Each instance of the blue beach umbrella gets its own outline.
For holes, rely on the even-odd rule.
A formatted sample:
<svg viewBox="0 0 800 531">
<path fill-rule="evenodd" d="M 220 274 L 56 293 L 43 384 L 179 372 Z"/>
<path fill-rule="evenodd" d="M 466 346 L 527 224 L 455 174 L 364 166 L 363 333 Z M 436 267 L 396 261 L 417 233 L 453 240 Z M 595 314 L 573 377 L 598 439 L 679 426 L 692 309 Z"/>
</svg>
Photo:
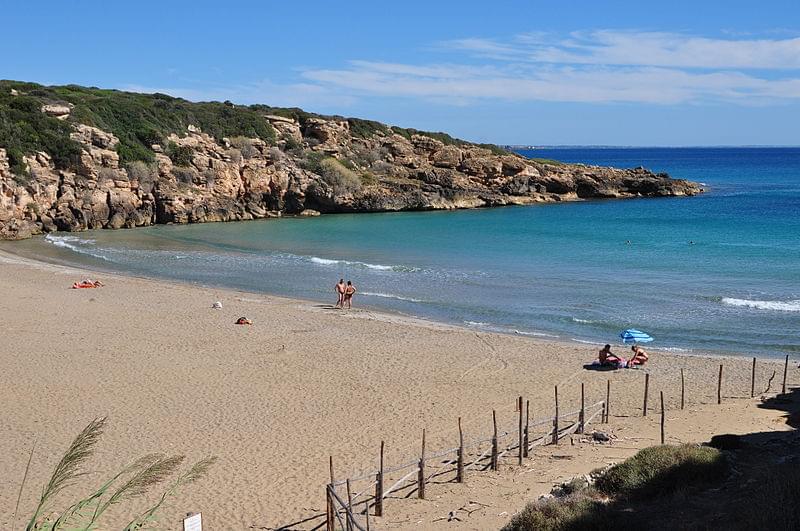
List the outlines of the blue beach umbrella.
<svg viewBox="0 0 800 531">
<path fill-rule="evenodd" d="M 655 339 L 646 333 L 635 329 L 628 329 L 619 334 L 624 344 L 647 343 L 651 342 Z"/>
</svg>

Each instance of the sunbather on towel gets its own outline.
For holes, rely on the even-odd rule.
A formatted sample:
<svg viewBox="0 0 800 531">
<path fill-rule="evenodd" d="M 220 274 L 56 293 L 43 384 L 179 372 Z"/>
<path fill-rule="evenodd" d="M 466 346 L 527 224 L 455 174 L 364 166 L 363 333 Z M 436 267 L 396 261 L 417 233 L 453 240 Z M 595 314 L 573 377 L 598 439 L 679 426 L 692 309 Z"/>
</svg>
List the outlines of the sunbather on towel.
<svg viewBox="0 0 800 531">
<path fill-rule="evenodd" d="M 74 283 L 72 286 L 72 289 L 98 288 L 103 286 L 103 283 L 99 281 L 94 281 L 90 279 L 83 279 L 82 281 Z"/>
<path fill-rule="evenodd" d="M 626 364 L 626 360 L 622 358 L 611 352 L 611 346 L 607 343 L 599 352 L 599 359 L 600 365 L 607 366 L 611 366 L 624 367 Z"/>
</svg>

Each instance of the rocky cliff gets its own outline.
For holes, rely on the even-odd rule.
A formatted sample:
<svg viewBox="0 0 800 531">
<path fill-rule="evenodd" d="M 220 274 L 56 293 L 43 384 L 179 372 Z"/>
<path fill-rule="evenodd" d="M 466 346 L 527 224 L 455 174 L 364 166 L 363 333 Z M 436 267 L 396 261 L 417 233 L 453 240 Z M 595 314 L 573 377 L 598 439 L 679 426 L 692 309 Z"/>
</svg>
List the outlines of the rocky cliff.
<svg viewBox="0 0 800 531">
<path fill-rule="evenodd" d="M 469 208 L 585 199 L 696 195 L 702 191 L 696 184 L 638 168 L 626 170 L 528 159 L 496 148 L 460 142 L 446 135 L 425 133 L 369 122 L 291 112 L 276 114 L 274 109 L 258 107 L 246 108 L 264 122 L 261 137 L 209 135 L 200 128 L 201 119 L 163 136 L 148 134 L 152 141 L 137 159 L 119 140 L 128 133 L 117 124 L 115 132 L 84 123 L 81 116 L 92 116 L 67 101 L 58 101 L 51 92 L 42 92 L 37 103 L 34 127 L 44 131 L 55 123 L 65 136 L 50 153 L 43 149 L 26 152 L 3 145 L 0 135 L 0 239 L 19 239 L 50 231 L 77 231 L 99 228 L 127 228 L 168 223 L 193 223 L 341 212 L 366 212 Z M 12 113 L 16 98 L 27 98 L 24 108 L 31 112 L 31 97 L 14 88 L 5 96 Z M 5 136 L 8 145 L 15 139 L 13 131 Z"/>
</svg>

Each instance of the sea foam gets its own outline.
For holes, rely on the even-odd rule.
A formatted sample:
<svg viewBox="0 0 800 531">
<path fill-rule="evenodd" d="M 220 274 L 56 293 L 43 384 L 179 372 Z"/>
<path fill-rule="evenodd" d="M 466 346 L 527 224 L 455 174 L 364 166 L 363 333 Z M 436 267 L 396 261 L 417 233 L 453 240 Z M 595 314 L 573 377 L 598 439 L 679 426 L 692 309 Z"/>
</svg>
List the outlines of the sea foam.
<svg viewBox="0 0 800 531">
<path fill-rule="evenodd" d="M 778 301 L 756 300 L 743 299 L 724 297 L 721 302 L 728 305 L 763 310 L 768 310 L 792 312 L 800 312 L 800 300 Z"/>
</svg>

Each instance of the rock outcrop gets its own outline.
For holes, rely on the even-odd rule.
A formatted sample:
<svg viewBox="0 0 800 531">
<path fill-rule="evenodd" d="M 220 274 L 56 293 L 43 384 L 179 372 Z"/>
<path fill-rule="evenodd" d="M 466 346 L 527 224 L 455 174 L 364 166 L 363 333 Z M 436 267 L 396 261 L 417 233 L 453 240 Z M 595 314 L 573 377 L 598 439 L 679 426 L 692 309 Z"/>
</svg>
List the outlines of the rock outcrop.
<svg viewBox="0 0 800 531">
<path fill-rule="evenodd" d="M 303 123 L 281 116 L 265 115 L 280 137 L 272 147 L 259 139 L 235 138 L 218 141 L 191 125 L 182 136 L 172 134 L 163 145 L 152 145 L 156 163 L 121 164 L 117 148 L 119 141 L 112 133 L 77 122 L 70 137 L 81 145 L 80 162 L 74 170 L 56 169 L 49 153 L 39 152 L 24 157 L 27 175 L 13 175 L 5 149 L 0 148 L 0 239 L 19 239 L 50 231 L 77 231 L 99 228 L 128 228 L 166 223 L 193 223 L 340 212 L 367 212 L 469 208 L 597 198 L 614 198 L 693 195 L 702 191 L 696 184 L 638 168 L 630 170 L 581 165 L 542 162 L 469 144 L 450 145 L 423 134 L 403 136 L 384 129 L 364 138 L 351 132 L 348 120 L 312 118 Z M 46 105 L 41 111 L 62 120 L 69 117 L 71 108 L 66 105 Z M 186 154 L 185 161 L 169 157 L 167 145 Z"/>
</svg>

